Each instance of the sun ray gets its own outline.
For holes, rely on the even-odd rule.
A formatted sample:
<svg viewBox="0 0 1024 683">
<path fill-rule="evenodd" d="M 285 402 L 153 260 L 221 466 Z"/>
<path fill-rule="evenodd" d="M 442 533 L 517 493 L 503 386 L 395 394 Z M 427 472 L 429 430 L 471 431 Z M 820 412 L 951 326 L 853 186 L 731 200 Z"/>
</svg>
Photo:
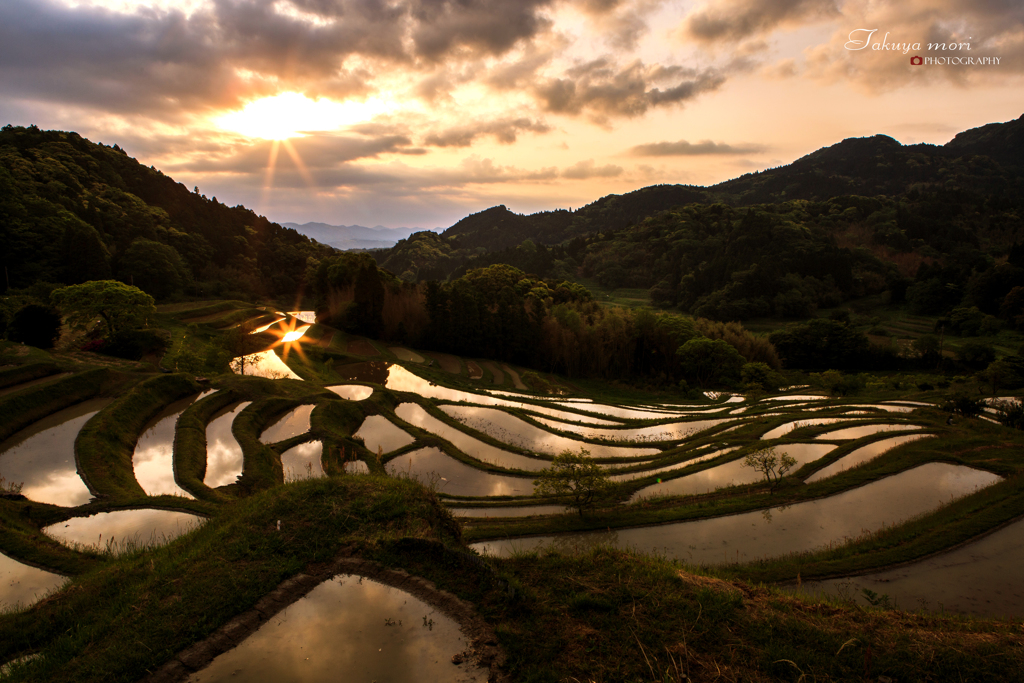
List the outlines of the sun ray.
<svg viewBox="0 0 1024 683">
<path fill-rule="evenodd" d="M 314 188 L 314 182 L 310 173 L 301 158 L 298 152 L 291 143 L 290 140 L 285 139 L 280 141 L 287 153 L 295 164 L 300 174 L 310 188 Z"/>
<path fill-rule="evenodd" d="M 272 140 L 264 182 L 261 194 L 261 205 L 265 203 L 266 195 L 272 191 L 276 164 L 279 152 L 280 140 Z"/>
</svg>

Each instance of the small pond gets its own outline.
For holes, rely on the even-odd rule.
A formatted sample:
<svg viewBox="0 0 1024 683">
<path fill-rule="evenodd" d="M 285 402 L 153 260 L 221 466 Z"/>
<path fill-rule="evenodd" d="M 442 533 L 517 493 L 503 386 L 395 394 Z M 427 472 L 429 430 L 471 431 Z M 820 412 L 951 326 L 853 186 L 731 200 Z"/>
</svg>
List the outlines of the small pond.
<svg viewBox="0 0 1024 683">
<path fill-rule="evenodd" d="M 517 446 L 531 451 L 556 455 L 566 449 L 577 451 L 582 447 L 587 449 L 592 457 L 598 458 L 621 457 L 634 458 L 660 454 L 660 450 L 653 448 L 635 448 L 597 444 L 590 444 L 554 434 L 498 409 L 455 405 L 439 406 L 444 412 L 461 422 L 502 442 Z"/>
<path fill-rule="evenodd" d="M 410 444 L 416 439 L 381 415 L 372 415 L 365 418 L 361 426 L 353 435 L 363 439 L 365 447 L 373 453 L 386 454 Z"/>
<path fill-rule="evenodd" d="M 894 604 L 905 610 L 920 609 L 963 613 L 991 617 L 1011 617 L 1017 619 L 1024 617 L 1024 585 L 1020 577 L 1020 569 L 1024 564 L 1024 520 L 1019 520 L 979 539 L 949 551 L 893 569 L 851 577 L 804 583 L 801 587 L 790 587 L 795 591 L 810 595 L 825 593 L 856 598 L 865 605 L 862 590 L 866 588 L 882 595 L 887 595 Z"/>
<path fill-rule="evenodd" d="M 418 404 L 410 403 L 403 403 L 396 408 L 395 412 L 398 417 L 407 422 L 423 429 L 448 441 L 465 454 L 478 460 L 505 468 L 529 471 L 539 471 L 551 465 L 550 461 L 526 456 L 510 452 L 485 443 L 451 426 L 432 416 Z"/>
<path fill-rule="evenodd" d="M 742 562 L 814 550 L 844 543 L 863 534 L 903 522 L 913 517 L 933 511 L 953 498 L 966 495 L 1001 480 L 998 476 L 981 470 L 944 463 L 928 463 L 886 478 L 829 497 L 786 506 L 714 518 L 600 532 L 588 532 L 480 542 L 471 546 L 484 554 L 506 557 L 513 552 L 537 549 L 554 544 L 558 549 L 585 550 L 599 543 L 632 547 L 644 552 L 656 552 L 698 565 L 712 565 Z"/>
<path fill-rule="evenodd" d="M 665 495 L 688 495 L 708 493 L 721 488 L 755 483 L 764 480 L 764 475 L 750 467 L 745 466 L 743 457 L 732 461 L 694 473 L 658 483 L 640 489 L 631 496 L 630 502 L 646 497 Z M 788 444 L 776 447 L 777 455 L 788 454 L 797 461 L 790 473 L 794 472 L 805 464 L 821 458 L 837 447 L 830 444 Z"/>
<path fill-rule="evenodd" d="M 812 483 L 840 473 L 848 469 L 869 461 L 905 443 L 932 436 L 928 434 L 910 434 L 883 439 L 861 447 L 851 452 L 808 477 L 804 483 Z"/>
<path fill-rule="evenodd" d="M 233 419 L 251 402 L 244 402 L 234 407 L 222 410 L 211 420 L 206 429 L 207 451 L 207 460 L 204 484 L 212 489 L 234 483 L 242 473 L 244 462 L 242 450 L 231 430 Z"/>
<path fill-rule="evenodd" d="M 430 447 L 417 450 L 397 457 L 387 463 L 386 470 L 390 476 L 408 476 L 417 480 L 427 486 L 433 485 L 439 493 L 457 496 L 485 497 L 490 496 L 531 496 L 534 489 L 533 478 L 494 474 L 474 468 L 445 454 L 439 449 Z"/>
<path fill-rule="evenodd" d="M 0 552 L 0 612 L 12 609 L 16 606 L 27 608 L 52 591 L 63 585 L 67 577 L 24 564 Z"/>
<path fill-rule="evenodd" d="M 373 392 L 373 388 L 365 385 L 336 385 L 325 387 L 325 388 L 346 400 L 359 401 L 365 400 L 371 396 Z"/>
<path fill-rule="evenodd" d="M 326 477 L 322 464 L 322 456 L 323 446 L 321 441 L 312 441 L 297 445 L 285 451 L 281 454 L 284 482 L 290 482 L 313 478 Z"/>
<path fill-rule="evenodd" d="M 170 404 L 150 422 L 139 437 L 133 455 L 133 468 L 136 479 L 147 495 L 153 496 L 166 495 L 175 495 L 193 499 L 193 496 L 178 486 L 175 480 L 173 451 L 176 423 L 182 411 L 199 398 L 194 396 Z"/>
<path fill-rule="evenodd" d="M 367 683 L 374 681 L 402 683 L 484 683 L 489 673 L 469 663 L 454 665 L 451 657 L 471 647 L 456 622 L 410 593 L 359 576 L 341 575 L 325 582 L 269 620 L 235 648 L 216 657 L 209 666 L 188 678 L 191 683 L 334 683 L 341 681 Z"/>
<path fill-rule="evenodd" d="M 299 406 L 285 414 L 263 431 L 259 438 L 261 442 L 266 444 L 279 442 L 305 433 L 310 430 L 310 415 L 316 405 L 308 404 Z"/>
<path fill-rule="evenodd" d="M 204 518 L 189 513 L 157 509 L 132 509 L 98 513 L 85 517 L 76 517 L 42 528 L 43 533 L 66 545 L 73 547 L 77 545 L 119 550 L 139 546 L 162 545 L 206 522 Z"/>
<path fill-rule="evenodd" d="M 21 494 L 30 500 L 62 506 L 73 507 L 87 503 L 93 496 L 78 473 L 74 448 L 75 441 L 80 431 L 90 419 L 111 402 L 110 399 L 91 399 L 48 416 L 15 434 L 0 445 L 0 474 L 8 484 L 22 484 Z"/>
</svg>

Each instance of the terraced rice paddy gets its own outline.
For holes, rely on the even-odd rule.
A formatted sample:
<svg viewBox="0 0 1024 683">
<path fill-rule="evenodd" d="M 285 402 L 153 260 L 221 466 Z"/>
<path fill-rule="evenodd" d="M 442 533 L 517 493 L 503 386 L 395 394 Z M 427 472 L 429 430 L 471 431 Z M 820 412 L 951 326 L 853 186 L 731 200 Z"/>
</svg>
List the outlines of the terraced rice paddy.
<svg viewBox="0 0 1024 683">
<path fill-rule="evenodd" d="M 735 564 L 834 546 L 935 511 L 952 500 L 996 484 L 1002 477 L 980 468 L 951 463 L 929 449 L 942 443 L 943 421 L 929 416 L 929 404 L 918 402 L 851 402 L 806 394 L 771 397 L 754 402 L 739 396 L 716 396 L 703 404 L 645 402 L 628 406 L 581 396 L 542 397 L 505 389 L 475 390 L 439 384 L 416 373 L 439 376 L 438 368 L 410 369 L 381 360 L 334 366 L 349 383 L 322 386 L 314 382 L 292 383 L 288 401 L 243 377 L 247 393 L 219 392 L 198 403 L 196 394 L 180 392 L 150 412 L 121 468 L 126 492 L 94 500 L 76 465 L 76 438 L 86 422 L 110 406 L 110 399 L 87 400 L 37 421 L 0 445 L 0 476 L 20 484 L 29 504 L 47 503 L 68 508 L 66 515 L 38 530 L 74 548 L 86 544 L 103 550 L 165 542 L 203 521 L 187 505 L 213 505 L 254 490 L 312 477 L 370 474 L 413 478 L 432 488 L 461 520 L 480 552 L 496 555 L 545 547 L 568 552 L 598 544 L 630 546 L 704 565 Z M 565 450 L 585 449 L 609 475 L 608 499 L 601 503 L 601 529 L 555 534 L 570 520 L 588 521 L 558 498 L 536 496 L 534 480 Z M 712 505 L 687 521 L 657 514 L 685 508 L 693 513 L 695 500 L 742 500 L 744 496 L 767 495 L 762 475 L 743 464 L 745 456 L 768 445 L 797 459 L 787 478 L 790 494 L 822 497 L 776 505 L 761 503 L 721 515 Z M 58 572 L 34 567 L 15 552 L 0 546 L 0 605 L 26 605 L 65 580 Z M 486 363 L 490 376 L 519 387 L 519 378 L 509 366 Z M 978 557 L 995 568 L 1008 551 L 978 545 Z M 206 441 L 183 452 L 182 420 Z M 273 417 L 264 423 L 247 406 L 274 405 Z M 919 575 L 950 570 L 958 560 L 922 566 Z M 987 593 L 963 603 L 971 610 L 992 597 Z M 880 571 L 862 581 L 897 581 Z M 45 383 L 26 383 L 23 392 L 46 390 Z M 158 509 L 146 506 L 143 496 L 161 497 Z M 912 451 L 914 460 L 892 460 Z M 637 522 L 615 522 L 618 514 Z"/>
</svg>

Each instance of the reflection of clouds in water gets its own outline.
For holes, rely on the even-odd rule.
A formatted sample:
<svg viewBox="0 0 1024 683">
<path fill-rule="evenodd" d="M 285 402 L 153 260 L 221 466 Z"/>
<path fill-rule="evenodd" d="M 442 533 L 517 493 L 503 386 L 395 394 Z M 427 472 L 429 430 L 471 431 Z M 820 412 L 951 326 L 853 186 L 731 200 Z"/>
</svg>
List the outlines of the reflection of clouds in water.
<svg viewBox="0 0 1024 683">
<path fill-rule="evenodd" d="M 646 497 L 661 495 L 685 495 L 705 493 L 724 487 L 749 484 L 764 480 L 764 475 L 752 468 L 745 465 L 744 459 L 740 458 L 711 468 L 642 488 L 631 496 L 630 502 Z M 778 455 L 787 454 L 797 460 L 790 473 L 794 472 L 805 464 L 821 458 L 837 447 L 830 444 L 786 444 L 775 447 Z"/>
<path fill-rule="evenodd" d="M 588 438 L 625 442 L 633 441 L 638 442 L 648 442 L 673 441 L 685 439 L 700 432 L 730 421 L 729 419 L 717 419 L 675 423 L 639 428 L 613 429 L 599 429 L 588 427 L 561 423 L 541 418 L 535 418 L 537 422 L 559 430 L 576 433 Z"/>
<path fill-rule="evenodd" d="M 326 476 L 322 466 L 322 441 L 313 441 L 297 445 L 287 450 L 281 454 L 281 460 L 285 482 L 296 481 L 311 478 L 317 478 Z"/>
<path fill-rule="evenodd" d="M 485 443 L 433 417 L 417 404 L 405 403 L 398 406 L 395 411 L 398 417 L 409 423 L 447 440 L 464 453 L 481 461 L 502 467 L 519 469 L 529 471 L 539 471 L 550 466 L 550 461 L 533 458 L 503 450 Z"/>
<path fill-rule="evenodd" d="M 534 488 L 532 479 L 493 474 L 476 469 L 448 456 L 436 448 L 424 448 L 400 456 L 387 463 L 386 470 L 390 476 L 410 476 L 425 485 L 434 485 L 439 493 L 463 496 L 492 496 L 515 495 L 521 496 L 532 495 Z"/>
<path fill-rule="evenodd" d="M 44 528 L 43 532 L 61 543 L 69 544 L 94 545 L 104 549 L 109 542 L 116 547 L 126 542 L 154 545 L 165 543 L 195 528 L 204 522 L 203 518 L 188 513 L 154 509 L 135 509 L 99 513 L 86 517 L 76 517 Z"/>
<path fill-rule="evenodd" d="M 551 433 L 495 408 L 444 405 L 439 408 L 457 420 L 500 441 L 521 447 L 533 451 L 556 455 L 562 451 L 568 449 L 578 452 L 581 447 L 586 448 L 592 457 L 598 458 L 609 457 L 640 457 L 660 454 L 660 450 L 653 448 L 636 448 L 590 444 Z"/>
<path fill-rule="evenodd" d="M 618 543 L 624 546 L 633 546 L 645 551 L 663 552 L 671 557 L 701 564 L 717 564 L 749 561 L 838 545 L 863 534 L 901 523 L 913 517 L 931 512 L 954 497 L 970 494 L 978 487 L 993 484 L 1001 479 L 996 475 L 962 466 L 943 463 L 930 463 L 826 498 L 773 508 L 767 517 L 761 510 L 727 516 L 646 527 L 618 529 Z M 512 544 L 527 542 L 535 547 L 551 541 L 553 536 L 489 542 L 472 546 L 490 554 L 506 556 L 512 551 Z M 593 534 L 585 533 L 560 535 L 582 538 Z"/>
<path fill-rule="evenodd" d="M 347 400 L 360 401 L 364 400 L 372 394 L 374 388 L 362 385 L 337 385 L 324 387 L 328 390 Z"/>
<path fill-rule="evenodd" d="M 561 419 L 604 425 L 614 425 L 619 423 L 525 403 L 505 400 L 485 394 L 478 394 L 452 389 L 434 384 L 412 373 L 400 366 L 391 365 L 385 387 L 392 390 L 414 393 L 426 398 L 439 399 L 456 402 L 463 401 L 480 405 L 514 407 L 525 409 Z"/>
<path fill-rule="evenodd" d="M 173 459 L 173 445 L 176 423 L 183 409 L 199 397 L 193 397 L 176 403 L 164 411 L 164 415 L 142 433 L 136 445 L 133 456 L 133 468 L 136 479 L 147 495 L 153 496 L 164 495 L 175 495 L 194 498 L 177 485 L 174 478 Z"/>
<path fill-rule="evenodd" d="M 845 428 L 824 433 L 814 438 L 826 440 L 855 439 L 883 432 L 894 431 L 909 431 L 921 429 L 923 427 L 917 425 L 901 424 L 876 424 Z"/>
<path fill-rule="evenodd" d="M 407 445 L 414 441 L 413 437 L 381 415 L 371 415 L 366 418 L 354 435 L 363 439 L 366 448 L 376 454 L 379 450 L 385 454 Z"/>
<path fill-rule="evenodd" d="M 66 581 L 66 577 L 23 564 L 12 558 L 0 553 L 0 612 L 20 604 L 24 608 L 35 603 L 46 594 L 60 586 Z"/>
<path fill-rule="evenodd" d="M 274 443 L 285 440 L 304 433 L 310 431 L 310 415 L 315 405 L 310 404 L 299 406 L 281 417 L 276 422 L 265 429 L 258 439 L 263 443 Z"/>
<path fill-rule="evenodd" d="M 231 431 L 231 425 L 234 419 L 251 402 L 243 402 L 230 411 L 215 418 L 208 424 L 206 432 L 207 444 L 207 466 L 203 484 L 212 488 L 234 483 L 242 473 L 244 461 L 241 448 Z"/>
<path fill-rule="evenodd" d="M 78 473 L 74 450 L 74 443 L 81 429 L 109 400 L 102 399 L 88 401 L 45 418 L 29 428 L 18 433 L 4 444 L 5 449 L 0 455 L 0 474 L 10 483 L 23 484 L 21 492 L 28 499 L 38 502 L 70 507 L 88 503 L 92 496 Z"/>
<path fill-rule="evenodd" d="M 436 681 L 473 682 L 487 680 L 487 670 L 474 667 L 468 663 L 457 666 L 451 663 L 452 656 L 470 646 L 454 621 L 411 594 L 365 578 L 343 575 L 320 584 L 306 596 L 286 608 L 233 649 L 219 656 L 205 669 L 194 674 L 189 680 L 195 682 L 237 680 L 260 681 L 368 681 L 375 680 L 432 683 Z"/>
<path fill-rule="evenodd" d="M 893 437 L 877 441 L 852 451 L 838 460 L 811 475 L 806 479 L 804 483 L 812 483 L 837 474 L 848 469 L 869 461 L 896 447 L 905 443 L 933 436 L 929 434 L 913 434 Z"/>
<path fill-rule="evenodd" d="M 301 380 L 302 378 L 283 362 L 273 349 L 240 357 L 233 360 L 230 365 L 232 371 L 236 374 L 241 374 L 272 379 L 294 379 Z"/>
</svg>

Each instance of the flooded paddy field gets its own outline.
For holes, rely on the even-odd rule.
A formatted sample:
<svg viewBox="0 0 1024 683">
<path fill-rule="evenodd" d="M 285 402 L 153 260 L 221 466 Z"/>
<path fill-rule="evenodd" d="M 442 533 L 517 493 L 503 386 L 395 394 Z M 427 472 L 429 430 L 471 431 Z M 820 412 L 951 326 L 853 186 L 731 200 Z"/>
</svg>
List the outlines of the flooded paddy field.
<svg viewBox="0 0 1024 683">
<path fill-rule="evenodd" d="M 326 476 L 322 465 L 323 444 L 319 441 L 311 441 L 294 446 L 281 453 L 281 463 L 285 482 L 299 481 L 305 479 L 322 477 Z"/>
<path fill-rule="evenodd" d="M 455 664 L 452 657 L 469 649 L 470 641 L 461 631 L 458 623 L 431 605 L 409 593 L 368 578 L 351 575 L 341 575 L 320 584 L 305 596 L 287 607 L 234 648 L 218 656 L 206 667 L 189 677 L 190 683 L 275 683 L 281 681 L 296 683 L 333 683 L 337 681 L 377 681 L 483 683 L 488 680 L 488 671 L 475 666 L 470 662 Z"/>
<path fill-rule="evenodd" d="M 549 548 L 578 552 L 597 545 L 614 545 L 658 553 L 698 565 L 710 565 L 746 562 L 838 545 L 871 531 L 894 525 L 936 509 L 939 505 L 998 482 L 1001 477 L 981 470 L 943 463 L 929 463 L 848 491 L 821 499 L 746 513 L 656 526 L 480 542 L 473 545 L 480 553 L 502 557 L 517 552 Z"/>
<path fill-rule="evenodd" d="M 92 399 L 57 412 L 18 432 L 0 445 L 0 474 L 8 483 L 21 484 L 20 493 L 31 501 L 69 507 L 83 505 L 93 497 L 78 472 L 75 453 L 75 441 L 83 426 L 104 407 L 110 403 L 110 399 Z"/>
<path fill-rule="evenodd" d="M 67 577 L 23 563 L 0 552 L 0 612 L 14 609 L 18 607 L 25 608 L 30 606 L 50 592 L 58 588 L 67 581 Z"/>
<path fill-rule="evenodd" d="M 1024 564 L 1024 520 L 1018 520 L 979 539 L 919 561 L 888 570 L 822 581 L 808 581 L 792 590 L 810 596 L 823 594 L 855 599 L 864 605 L 868 604 L 864 591 L 868 590 L 886 598 L 889 603 L 902 609 L 921 609 L 933 612 L 947 612 L 1019 619 L 1024 617 L 1024 588 L 1020 576 L 1020 569 Z"/>
<path fill-rule="evenodd" d="M 162 545 L 199 526 L 206 519 L 189 513 L 157 509 L 133 509 L 98 513 L 85 517 L 75 517 L 43 528 L 43 533 L 57 541 L 70 546 L 90 546 L 100 549 L 128 549 L 143 546 Z"/>
<path fill-rule="evenodd" d="M 153 496 L 164 495 L 174 495 L 192 498 L 193 496 L 178 485 L 175 479 L 173 456 L 173 445 L 177 420 L 181 413 L 200 396 L 180 400 L 168 406 L 150 422 L 138 439 L 133 455 L 133 468 L 136 479 L 147 495 Z"/>
<path fill-rule="evenodd" d="M 442 494 L 454 496 L 481 497 L 504 496 L 527 496 L 533 494 L 534 486 L 532 477 L 517 477 L 496 474 L 479 470 L 449 456 L 437 448 L 424 448 L 397 457 L 389 461 L 385 467 L 390 476 L 403 476 L 412 478 Z"/>
<path fill-rule="evenodd" d="M 239 413 L 251 403 L 244 402 L 221 411 L 208 425 L 206 430 L 207 450 L 206 472 L 203 483 L 210 488 L 214 488 L 234 483 L 243 471 L 243 452 L 232 432 L 232 423 Z"/>
</svg>

